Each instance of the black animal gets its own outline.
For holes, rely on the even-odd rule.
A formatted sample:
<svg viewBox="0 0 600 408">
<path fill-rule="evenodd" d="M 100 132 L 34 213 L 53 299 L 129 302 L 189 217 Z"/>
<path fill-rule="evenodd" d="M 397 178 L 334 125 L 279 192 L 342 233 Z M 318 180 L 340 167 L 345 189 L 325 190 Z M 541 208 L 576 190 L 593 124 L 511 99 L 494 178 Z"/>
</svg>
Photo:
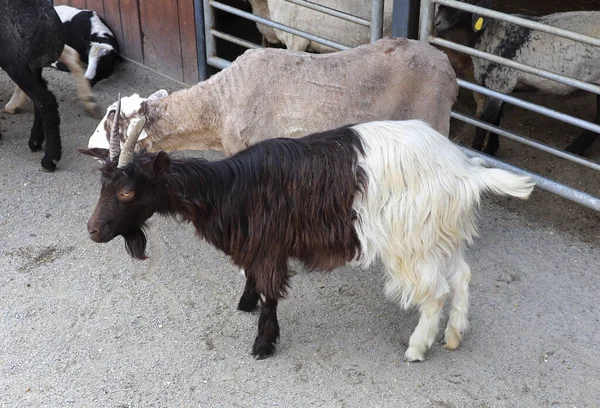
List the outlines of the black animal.
<svg viewBox="0 0 600 408">
<path fill-rule="evenodd" d="M 44 170 L 53 171 L 61 157 L 60 122 L 57 101 L 42 77 L 42 68 L 48 66 L 59 58 L 65 45 L 64 30 L 61 20 L 48 0 L 0 0 L 0 66 L 34 103 L 35 117 L 29 141 L 29 147 L 31 151 L 41 150 L 45 139 L 45 153 L 41 163 Z"/>
</svg>

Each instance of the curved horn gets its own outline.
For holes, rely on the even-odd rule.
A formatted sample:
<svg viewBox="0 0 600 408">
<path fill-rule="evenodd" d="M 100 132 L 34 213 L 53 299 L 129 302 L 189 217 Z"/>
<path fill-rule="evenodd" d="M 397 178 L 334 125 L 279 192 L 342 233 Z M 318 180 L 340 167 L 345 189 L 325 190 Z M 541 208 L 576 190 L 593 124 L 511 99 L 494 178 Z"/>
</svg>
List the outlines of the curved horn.
<svg viewBox="0 0 600 408">
<path fill-rule="evenodd" d="M 132 161 L 134 152 L 135 146 L 144 127 L 146 123 L 146 118 L 143 116 L 130 125 L 128 131 L 128 135 L 120 155 L 117 167 L 119 168 L 123 168 Z"/>
<path fill-rule="evenodd" d="M 120 155 L 121 149 L 120 143 L 119 124 L 121 105 L 121 98 L 119 92 L 118 96 L 118 100 L 116 110 L 111 129 L 110 133 L 109 144 L 109 157 L 111 161 Z"/>
</svg>

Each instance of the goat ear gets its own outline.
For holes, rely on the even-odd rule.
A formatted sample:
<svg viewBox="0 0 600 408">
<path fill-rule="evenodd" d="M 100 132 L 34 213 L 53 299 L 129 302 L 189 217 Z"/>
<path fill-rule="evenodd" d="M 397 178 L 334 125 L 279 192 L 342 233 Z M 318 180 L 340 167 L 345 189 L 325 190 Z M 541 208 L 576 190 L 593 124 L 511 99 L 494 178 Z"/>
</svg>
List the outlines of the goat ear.
<svg viewBox="0 0 600 408">
<path fill-rule="evenodd" d="M 157 175 L 161 173 L 170 165 L 171 161 L 169 156 L 166 152 L 162 151 L 159 151 L 156 155 L 153 161 L 152 167 L 155 174 Z"/>
<path fill-rule="evenodd" d="M 478 32 L 484 29 L 488 22 L 489 18 L 480 15 L 476 13 L 472 13 L 472 27 L 474 32 Z M 492 0 L 480 0 L 475 3 L 476 7 L 477 6 L 485 8 L 491 8 Z"/>
<path fill-rule="evenodd" d="M 108 160 L 109 155 L 109 151 L 110 150 L 101 148 L 81 149 L 82 148 L 78 149 L 79 153 L 97 158 L 103 160 Z"/>
<path fill-rule="evenodd" d="M 152 100 L 166 98 L 164 97 L 168 96 L 168 92 L 166 90 L 162 89 L 155 92 L 148 97 L 147 100 Z"/>
</svg>

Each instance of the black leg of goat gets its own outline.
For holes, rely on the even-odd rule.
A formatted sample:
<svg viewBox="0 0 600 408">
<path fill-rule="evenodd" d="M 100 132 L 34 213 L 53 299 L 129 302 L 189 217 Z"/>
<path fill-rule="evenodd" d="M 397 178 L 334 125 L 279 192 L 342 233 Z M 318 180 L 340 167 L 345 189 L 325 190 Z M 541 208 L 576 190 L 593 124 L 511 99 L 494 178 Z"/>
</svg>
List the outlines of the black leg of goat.
<svg viewBox="0 0 600 408">
<path fill-rule="evenodd" d="M 485 105 L 483 111 L 479 119 L 487 123 L 497 126 L 501 123 L 500 122 L 504 104 L 501 100 L 496 99 L 489 97 Z M 495 154 L 499 147 L 499 138 L 497 134 L 489 132 L 489 138 L 484 152 L 491 155 Z M 482 150 L 488 130 L 477 128 L 475 137 L 472 144 L 472 147 L 477 150 Z"/>
<path fill-rule="evenodd" d="M 258 334 L 255 340 L 252 351 L 253 356 L 257 359 L 263 359 L 272 355 L 275 350 L 275 344 L 280 334 L 279 325 L 277 319 L 277 310 L 278 300 L 270 297 L 264 296 L 264 300 L 261 296 L 261 308 L 258 326 Z"/>
<path fill-rule="evenodd" d="M 256 289 L 256 283 L 255 279 L 251 277 L 246 273 L 246 283 L 245 287 L 244 292 L 241 297 L 238 304 L 238 310 L 246 312 L 251 312 L 257 307 L 259 299 L 259 295 Z"/>
<path fill-rule="evenodd" d="M 61 159 L 60 122 L 56 97 L 48 90 L 47 85 L 41 74 L 41 68 L 32 70 L 25 65 L 20 67 L 12 66 L 4 68 L 9 76 L 25 93 L 33 102 L 35 107 L 35 115 L 29 143 L 30 150 L 35 151 L 40 150 L 45 139 L 46 140 L 45 153 L 41 163 L 44 169 L 50 171 L 54 171 L 56 167 L 55 163 Z"/>
<path fill-rule="evenodd" d="M 585 151 L 591 146 L 594 141 L 599 135 L 589 130 L 586 130 L 572 143 L 565 149 L 566 151 L 583 156 Z M 600 95 L 596 95 L 596 116 L 593 122 L 600 125 Z"/>
</svg>

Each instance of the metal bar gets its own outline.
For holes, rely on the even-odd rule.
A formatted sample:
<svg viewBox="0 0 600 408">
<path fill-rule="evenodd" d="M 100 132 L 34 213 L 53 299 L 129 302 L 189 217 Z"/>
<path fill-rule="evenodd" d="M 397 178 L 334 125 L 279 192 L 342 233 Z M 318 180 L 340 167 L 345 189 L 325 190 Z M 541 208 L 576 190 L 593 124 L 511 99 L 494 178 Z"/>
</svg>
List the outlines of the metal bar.
<svg viewBox="0 0 600 408">
<path fill-rule="evenodd" d="M 257 44 L 253 43 L 223 32 L 213 29 L 210 30 L 212 35 L 216 37 L 247 48 L 254 49 L 265 48 Z"/>
<path fill-rule="evenodd" d="M 207 63 L 212 57 L 216 56 L 216 42 L 214 37 L 210 34 L 210 30 L 215 26 L 215 22 L 214 13 L 210 5 L 210 0 L 203 0 L 204 19 L 205 23 L 204 28 L 205 32 L 206 54 Z"/>
<path fill-rule="evenodd" d="M 371 23 L 370 21 L 339 10 L 318 4 L 311 1 L 301 0 L 283 0 L 288 2 L 317 11 L 321 12 L 325 14 L 352 22 L 366 27 L 370 27 Z"/>
<path fill-rule="evenodd" d="M 428 42 L 429 35 L 433 32 L 433 23 L 434 5 L 433 0 L 422 0 L 420 9 L 419 26 L 419 40 L 423 42 Z"/>
<path fill-rule="evenodd" d="M 206 55 L 206 44 L 204 26 L 205 28 L 204 19 L 204 5 L 202 0 L 194 0 L 194 7 L 195 29 L 196 37 L 197 59 L 197 64 L 199 80 L 200 82 L 208 78 Z"/>
<path fill-rule="evenodd" d="M 372 43 L 382 38 L 383 28 L 383 20 L 384 4 L 383 0 L 372 0 L 371 23 L 371 31 L 370 42 Z"/>
<path fill-rule="evenodd" d="M 420 0 L 394 0 L 392 11 L 392 36 L 414 39 L 418 38 L 419 16 L 419 10 Z"/>
<path fill-rule="evenodd" d="M 467 155 L 471 157 L 475 156 L 483 159 L 491 166 L 507 170 L 519 174 L 525 175 L 531 177 L 535 182 L 537 187 L 554 194 L 572 201 L 596 211 L 600 211 L 600 198 L 596 197 L 584 192 L 562 184 L 532 172 L 519 168 L 475 150 L 463 146 L 459 146 Z"/>
<path fill-rule="evenodd" d="M 457 79 L 459 86 L 509 103 L 529 110 L 564 122 L 596 133 L 600 133 L 600 125 L 571 116 L 558 111 L 516 98 L 469 82 L 461 79 Z"/>
<path fill-rule="evenodd" d="M 454 8 L 489 17 L 495 19 L 504 21 L 524 27 L 529 28 L 551 34 L 590 45 L 600 47 L 600 38 L 596 38 L 555 27 L 512 15 L 476 6 L 459 1 L 451 0 L 432 0 L 436 3 Z"/>
<path fill-rule="evenodd" d="M 232 64 L 232 62 L 216 56 L 213 56 L 207 60 L 208 65 L 212 66 L 219 69 L 224 69 L 228 67 Z"/>
<path fill-rule="evenodd" d="M 437 37 L 429 36 L 428 41 L 433 44 L 438 45 L 470 55 L 500 64 L 531 74 L 535 75 L 574 87 L 579 89 L 597 94 L 600 94 L 600 86 L 581 81 L 524 64 L 518 62 L 462 45 Z"/>
<path fill-rule="evenodd" d="M 526 137 L 489 124 L 480 120 L 478 120 L 472 117 L 452 110 L 451 117 L 467 123 L 487 130 L 523 144 L 537 149 L 556 156 L 573 162 L 595 170 L 600 171 L 600 164 L 576 155 L 572 154 Z"/>
<path fill-rule="evenodd" d="M 208 1 L 210 6 L 227 12 L 265 25 L 313 41 L 338 50 L 345 50 L 351 48 L 346 45 L 322 38 L 306 32 L 260 17 L 256 16 L 252 14 L 213 0 L 204 0 Z"/>
</svg>

